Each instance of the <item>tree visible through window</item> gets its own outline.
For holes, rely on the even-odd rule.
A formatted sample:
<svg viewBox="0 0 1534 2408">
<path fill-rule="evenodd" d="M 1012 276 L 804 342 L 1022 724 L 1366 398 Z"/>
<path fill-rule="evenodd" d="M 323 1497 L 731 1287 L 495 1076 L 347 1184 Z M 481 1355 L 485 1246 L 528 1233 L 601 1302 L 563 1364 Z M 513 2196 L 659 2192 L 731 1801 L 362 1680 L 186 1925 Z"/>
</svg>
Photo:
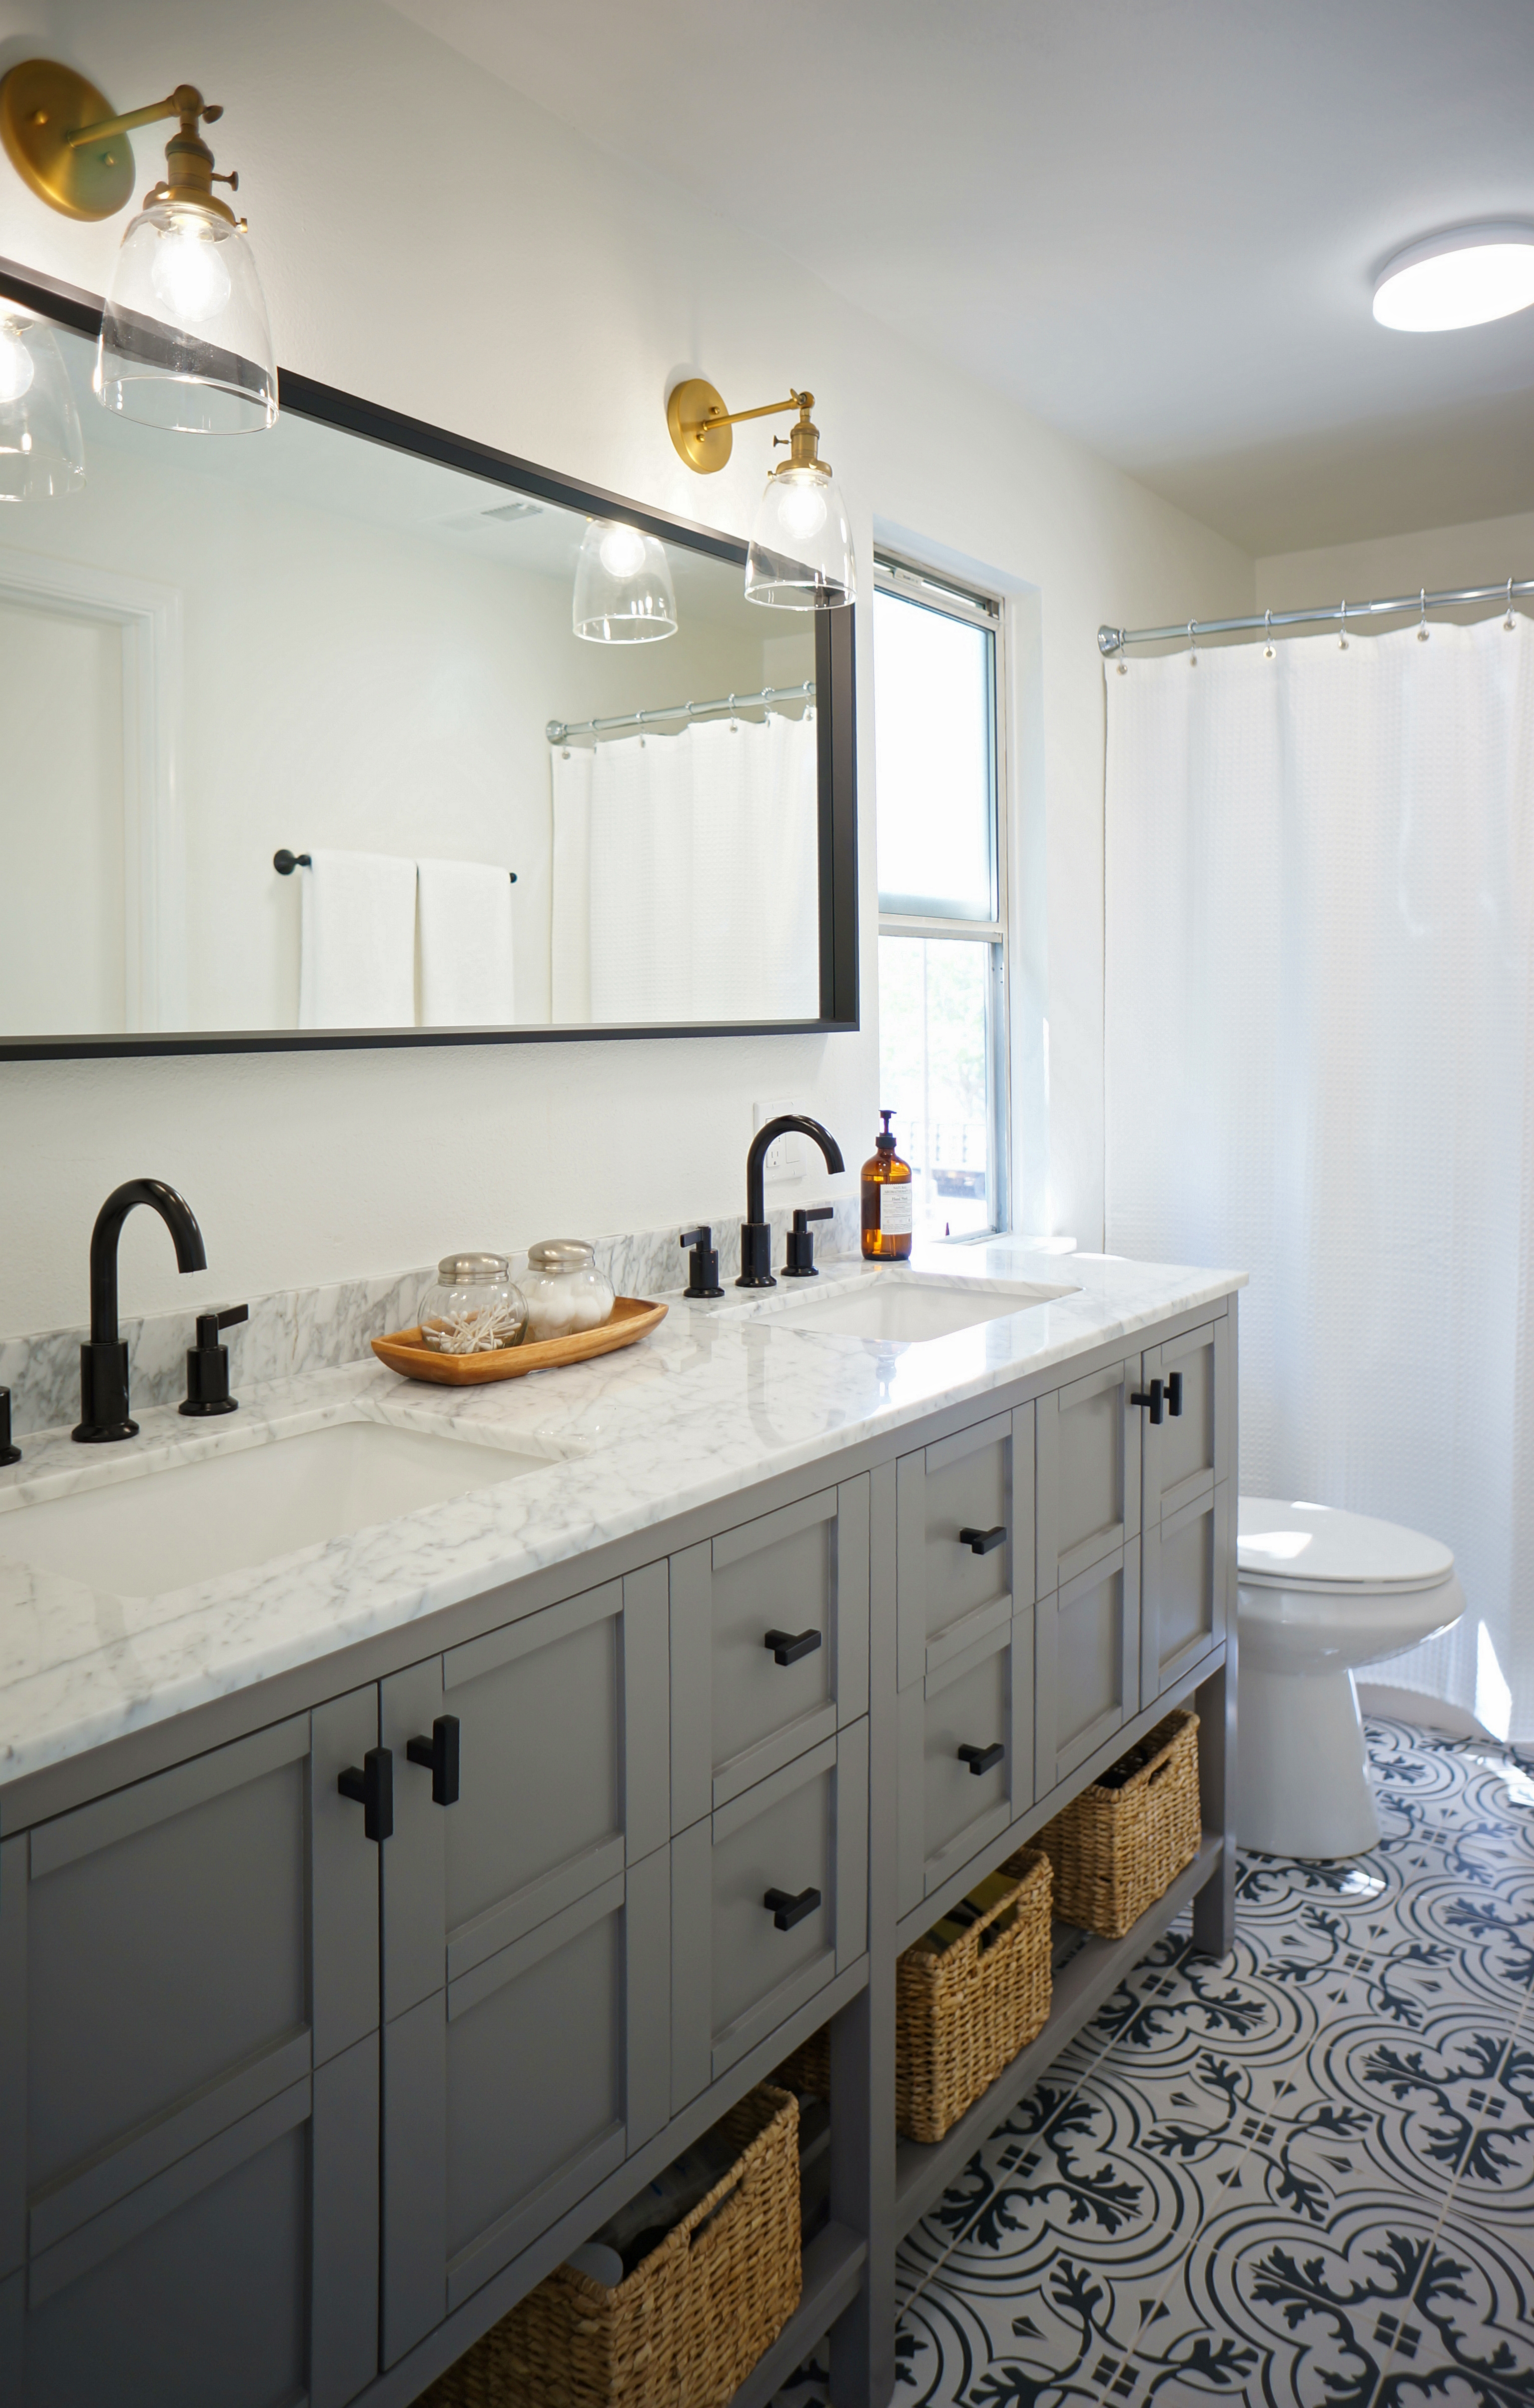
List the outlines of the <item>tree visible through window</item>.
<svg viewBox="0 0 1534 2408">
<path fill-rule="evenodd" d="M 909 566 L 880 558 L 874 602 L 875 700 L 880 921 L 881 1106 L 894 1110 L 897 1148 L 913 1168 L 915 1226 L 921 1235 L 956 1237 L 1006 1226 L 1005 896 L 998 713 L 999 606 Z"/>
</svg>

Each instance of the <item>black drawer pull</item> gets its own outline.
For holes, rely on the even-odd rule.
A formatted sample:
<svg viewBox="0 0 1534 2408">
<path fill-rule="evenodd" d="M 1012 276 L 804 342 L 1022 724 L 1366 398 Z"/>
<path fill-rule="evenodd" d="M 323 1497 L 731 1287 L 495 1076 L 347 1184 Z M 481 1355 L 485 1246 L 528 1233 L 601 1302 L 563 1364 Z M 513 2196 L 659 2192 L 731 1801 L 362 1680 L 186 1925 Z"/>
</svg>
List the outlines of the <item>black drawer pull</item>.
<svg viewBox="0 0 1534 2408">
<path fill-rule="evenodd" d="M 819 1909 L 822 1903 L 822 1895 L 818 1888 L 809 1887 L 796 1895 L 775 1888 L 769 1889 L 764 1894 L 764 1907 L 772 1912 L 775 1927 L 781 1931 L 787 1931 Z"/>
<path fill-rule="evenodd" d="M 1173 1372 L 1168 1375 L 1167 1383 L 1167 1410 L 1172 1418 L 1182 1417 L 1183 1409 L 1183 1373 Z"/>
<path fill-rule="evenodd" d="M 460 1721 L 455 1715 L 442 1715 L 434 1719 L 430 1737 L 415 1736 L 407 1741 L 407 1760 L 432 1772 L 432 1801 L 443 1807 L 457 1803 L 460 1792 Z"/>
<path fill-rule="evenodd" d="M 376 1747 L 366 1752 L 363 1768 L 349 1767 L 337 1776 L 337 1790 L 342 1797 L 364 1805 L 366 1836 L 368 1840 L 380 1844 L 392 1835 L 394 1825 L 393 1799 L 393 1756 L 389 1748 Z"/>
<path fill-rule="evenodd" d="M 1163 1403 L 1164 1383 L 1158 1378 L 1151 1381 L 1149 1392 L 1131 1392 L 1128 1401 L 1135 1406 L 1149 1409 L 1149 1420 L 1153 1425 L 1160 1426 L 1163 1420 Z"/>
<path fill-rule="evenodd" d="M 786 1667 L 808 1656 L 820 1649 L 823 1642 L 822 1633 L 816 1629 L 808 1629 L 796 1635 L 780 1629 L 770 1629 L 765 1634 L 764 1646 L 772 1652 L 775 1663 L 781 1667 Z"/>
<path fill-rule="evenodd" d="M 958 1539 L 960 1543 L 968 1547 L 974 1555 L 983 1556 L 1001 1545 L 1007 1538 L 1007 1528 L 1005 1525 L 983 1529 L 968 1526 L 959 1528 Z"/>
<path fill-rule="evenodd" d="M 993 1769 L 1003 1760 L 1005 1750 L 1003 1743 L 996 1742 L 983 1749 L 968 1744 L 961 1745 L 957 1750 L 958 1759 L 968 1764 L 970 1773 L 978 1777 Z"/>
</svg>

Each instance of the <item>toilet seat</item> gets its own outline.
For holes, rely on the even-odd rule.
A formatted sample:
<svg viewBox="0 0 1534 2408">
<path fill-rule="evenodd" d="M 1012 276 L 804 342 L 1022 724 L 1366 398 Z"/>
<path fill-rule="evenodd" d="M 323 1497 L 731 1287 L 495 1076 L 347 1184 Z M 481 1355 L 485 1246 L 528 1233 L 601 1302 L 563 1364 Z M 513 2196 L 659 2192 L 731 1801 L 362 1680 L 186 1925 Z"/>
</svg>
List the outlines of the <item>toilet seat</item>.
<svg viewBox="0 0 1534 2408">
<path fill-rule="evenodd" d="M 1455 1558 L 1447 1545 L 1424 1534 L 1378 1518 L 1308 1503 L 1240 1497 L 1238 1509 L 1238 1578 L 1242 1586 L 1357 1599 L 1371 1593 L 1386 1597 L 1441 1588 L 1454 1578 Z"/>
</svg>

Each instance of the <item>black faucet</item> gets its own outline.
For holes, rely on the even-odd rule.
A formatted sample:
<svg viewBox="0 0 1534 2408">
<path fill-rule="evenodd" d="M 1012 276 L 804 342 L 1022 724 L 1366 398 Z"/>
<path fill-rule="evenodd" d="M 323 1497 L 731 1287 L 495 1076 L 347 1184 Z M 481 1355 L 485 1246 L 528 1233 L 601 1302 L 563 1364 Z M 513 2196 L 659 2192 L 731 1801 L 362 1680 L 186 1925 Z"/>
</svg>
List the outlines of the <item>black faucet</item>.
<svg viewBox="0 0 1534 2408">
<path fill-rule="evenodd" d="M 735 1284 L 748 1288 L 767 1288 L 777 1283 L 770 1268 L 770 1226 L 766 1216 L 764 1197 L 764 1165 L 767 1153 L 779 1135 L 799 1131 L 818 1143 L 830 1172 L 841 1172 L 845 1167 L 837 1140 L 817 1120 L 801 1114 L 783 1114 L 767 1122 L 753 1138 L 747 1158 L 747 1219 L 741 1226 L 741 1272 Z"/>
<path fill-rule="evenodd" d="M 153 1208 L 166 1224 L 174 1242 L 179 1270 L 183 1274 L 207 1268 L 204 1241 L 194 1213 L 179 1194 L 161 1180 L 136 1179 L 123 1182 L 109 1195 L 96 1217 L 90 1246 L 91 1340 L 81 1346 L 81 1420 L 71 1435 L 78 1442 L 111 1442 L 136 1435 L 138 1425 L 129 1417 L 128 1348 L 119 1338 L 117 1269 L 119 1239 L 127 1214 L 139 1204 Z"/>
</svg>

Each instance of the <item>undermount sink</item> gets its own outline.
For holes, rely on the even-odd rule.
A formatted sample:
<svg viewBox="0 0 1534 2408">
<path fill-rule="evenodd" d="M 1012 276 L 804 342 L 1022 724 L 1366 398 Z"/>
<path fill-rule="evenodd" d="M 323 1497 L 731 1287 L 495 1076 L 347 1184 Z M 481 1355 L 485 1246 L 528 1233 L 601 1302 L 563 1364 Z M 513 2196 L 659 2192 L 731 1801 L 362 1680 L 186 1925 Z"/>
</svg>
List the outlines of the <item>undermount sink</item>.
<svg viewBox="0 0 1534 2408">
<path fill-rule="evenodd" d="M 995 1286 L 933 1273 L 880 1268 L 839 1280 L 829 1279 L 808 1294 L 780 1293 L 735 1311 L 754 1318 L 769 1318 L 774 1326 L 889 1342 L 919 1342 L 947 1336 L 1077 1292 L 1076 1283 L 1020 1282 Z"/>
<path fill-rule="evenodd" d="M 369 1421 L 326 1426 L 50 1498 L 0 1515 L 0 1555 L 111 1592 L 151 1596 L 239 1570 L 546 1468 L 546 1458 Z"/>
</svg>

